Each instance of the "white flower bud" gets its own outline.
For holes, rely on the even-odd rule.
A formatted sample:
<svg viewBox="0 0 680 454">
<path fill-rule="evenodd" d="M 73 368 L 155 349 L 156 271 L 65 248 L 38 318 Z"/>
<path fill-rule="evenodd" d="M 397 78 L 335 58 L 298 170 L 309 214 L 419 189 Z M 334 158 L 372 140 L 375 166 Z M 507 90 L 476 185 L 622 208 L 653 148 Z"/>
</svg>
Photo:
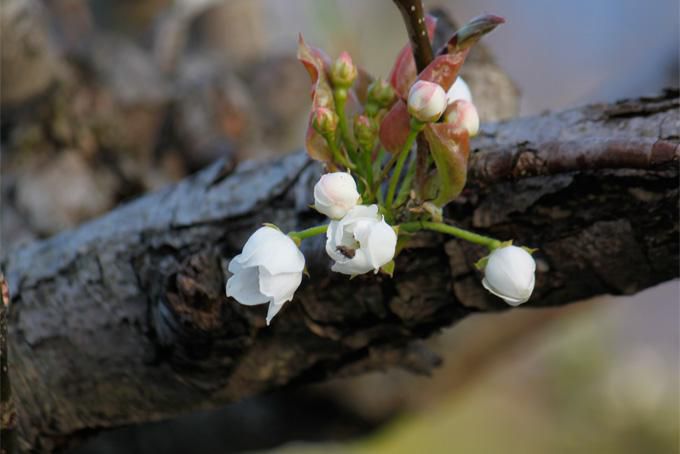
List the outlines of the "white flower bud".
<svg viewBox="0 0 680 454">
<path fill-rule="evenodd" d="M 480 122 L 476 107 L 471 102 L 461 99 L 460 99 L 449 105 L 445 113 L 445 122 L 455 124 L 467 130 L 470 138 L 476 136 L 479 131 L 479 126 Z"/>
<path fill-rule="evenodd" d="M 379 215 L 377 205 L 364 206 L 360 204 L 351 210 L 339 221 L 331 221 L 327 231 L 326 251 L 335 262 L 332 267 L 332 271 L 350 275 L 356 275 L 378 270 L 393 259 L 396 248 L 397 237 L 392 227 L 385 222 L 383 216 Z"/>
<path fill-rule="evenodd" d="M 421 80 L 414 83 L 409 92 L 407 105 L 410 115 L 420 121 L 426 123 L 438 121 L 447 106 L 447 100 L 446 93 L 442 87 L 436 83 Z"/>
<path fill-rule="evenodd" d="M 485 276 L 482 283 L 485 288 L 495 295 L 503 299 L 511 306 L 517 306 L 527 301 L 530 297 L 534 288 L 536 263 L 530 253 L 521 247 L 513 246 L 506 246 L 494 250 L 489 256 L 484 271 Z"/>
<path fill-rule="evenodd" d="M 323 175 L 314 187 L 314 197 L 315 203 L 314 208 L 321 213 L 332 219 L 341 219 L 348 211 L 356 206 L 360 197 L 355 181 L 349 173 L 343 172 L 336 172 Z"/>
<path fill-rule="evenodd" d="M 461 99 L 472 103 L 472 97 L 471 92 L 467 84 L 462 77 L 458 77 L 447 93 L 448 104 L 450 104 L 457 100 Z"/>
<path fill-rule="evenodd" d="M 292 299 L 295 291 L 300 285 L 305 264 L 305 258 L 292 239 L 280 231 L 272 227 L 266 226 L 260 228 L 251 235 L 244 246 L 242 253 L 236 256 L 230 261 L 228 270 L 233 274 L 226 283 L 226 295 L 235 299 L 242 305 L 256 305 L 270 303 L 266 319 L 267 326 L 284 304 Z"/>
</svg>

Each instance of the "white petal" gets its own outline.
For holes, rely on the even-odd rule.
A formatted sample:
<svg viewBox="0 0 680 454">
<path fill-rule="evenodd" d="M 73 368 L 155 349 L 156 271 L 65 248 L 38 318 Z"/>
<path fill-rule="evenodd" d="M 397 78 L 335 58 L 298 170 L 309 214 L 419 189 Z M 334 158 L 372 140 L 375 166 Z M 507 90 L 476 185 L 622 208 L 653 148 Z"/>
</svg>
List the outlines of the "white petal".
<svg viewBox="0 0 680 454">
<path fill-rule="evenodd" d="M 351 209 L 343 219 L 341 222 L 347 222 L 358 219 L 362 218 L 379 219 L 378 214 L 378 206 L 374 204 L 372 205 L 359 205 Z"/>
<path fill-rule="evenodd" d="M 337 249 L 338 244 L 337 239 L 338 235 L 341 236 L 341 230 L 339 225 L 339 221 L 331 221 L 327 230 L 326 251 L 330 258 L 336 261 L 342 261 L 344 257 Z"/>
<path fill-rule="evenodd" d="M 268 307 L 268 310 L 266 318 L 266 325 L 269 326 L 271 322 L 271 321 L 274 317 L 280 310 L 283 306 L 283 304 L 277 304 L 272 302 Z"/>
<path fill-rule="evenodd" d="M 263 267 L 260 270 L 260 277 L 259 286 L 260 292 L 271 299 L 272 303 L 278 304 L 282 304 L 292 299 L 295 292 L 299 286 L 302 280 L 302 272 L 283 273 L 272 275 Z"/>
<path fill-rule="evenodd" d="M 331 198 L 327 193 L 325 186 L 320 180 L 314 187 L 313 192 L 316 205 L 320 203 L 325 206 L 329 206 L 333 204 L 333 200 Z"/>
<path fill-rule="evenodd" d="M 463 99 L 472 102 L 472 97 L 471 92 L 466 82 L 460 77 L 458 77 L 447 93 L 448 102 L 449 104 L 453 103 L 456 99 Z"/>
<path fill-rule="evenodd" d="M 231 259 L 228 266 L 228 271 L 234 274 L 238 273 L 243 267 L 241 263 L 242 254 L 239 254 Z"/>
<path fill-rule="evenodd" d="M 343 261 L 336 261 L 331 268 L 332 271 L 352 276 L 366 273 L 374 269 L 372 266 L 363 250 L 360 249 L 355 251 L 355 256 L 351 259 L 344 258 L 346 259 Z"/>
<path fill-rule="evenodd" d="M 369 261 L 375 271 L 393 259 L 396 248 L 397 238 L 395 233 L 391 226 L 383 221 L 375 224 L 371 230 L 367 243 L 365 247 Z"/>
<path fill-rule="evenodd" d="M 269 298 L 261 293 L 259 289 L 259 273 L 257 268 L 242 268 L 228 279 L 226 286 L 226 295 L 235 299 L 241 304 L 246 305 L 254 305 L 263 304 L 269 301 Z"/>
<path fill-rule="evenodd" d="M 286 272 L 301 272 L 304 268 L 305 261 L 304 257 L 292 239 L 275 228 L 265 226 L 258 229 L 248 240 L 244 246 L 243 251 L 239 259 L 240 263 L 244 266 L 264 266 L 270 273 L 275 274 Z"/>
</svg>

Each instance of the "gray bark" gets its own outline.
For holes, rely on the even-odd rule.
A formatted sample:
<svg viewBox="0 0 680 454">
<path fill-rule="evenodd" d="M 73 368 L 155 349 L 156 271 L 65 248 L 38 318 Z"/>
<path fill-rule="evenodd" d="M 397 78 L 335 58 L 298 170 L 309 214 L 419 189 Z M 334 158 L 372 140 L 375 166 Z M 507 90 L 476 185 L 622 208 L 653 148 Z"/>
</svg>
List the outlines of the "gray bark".
<svg viewBox="0 0 680 454">
<path fill-rule="evenodd" d="M 2 263 L 12 298 L 9 328 L 12 383 L 19 413 L 20 442 L 24 450 L 55 450 L 96 430 L 171 417 L 184 412 L 213 407 L 285 386 L 395 365 L 427 373 L 438 361 L 416 341 L 477 311 L 501 310 L 505 304 L 484 292 L 472 264 L 483 254 L 479 248 L 434 234 L 424 234 L 398 258 L 394 279 L 370 275 L 351 280 L 329 273 L 321 239 L 303 244 L 310 276 L 268 329 L 264 325 L 265 307 L 244 307 L 224 297 L 225 269 L 228 259 L 238 253 L 249 234 L 262 222 L 274 222 L 284 230 L 305 228 L 323 220 L 309 210 L 311 188 L 321 170 L 301 152 L 270 163 L 247 162 L 234 169 L 221 161 L 178 184 L 132 202 L 78 228 L 8 253 Z M 469 186 L 447 213 L 454 223 L 539 249 L 537 283 L 534 297 L 525 307 L 561 305 L 599 294 L 630 294 L 678 276 L 678 92 L 670 91 L 659 97 L 590 107 L 485 126 L 473 145 Z"/>
</svg>

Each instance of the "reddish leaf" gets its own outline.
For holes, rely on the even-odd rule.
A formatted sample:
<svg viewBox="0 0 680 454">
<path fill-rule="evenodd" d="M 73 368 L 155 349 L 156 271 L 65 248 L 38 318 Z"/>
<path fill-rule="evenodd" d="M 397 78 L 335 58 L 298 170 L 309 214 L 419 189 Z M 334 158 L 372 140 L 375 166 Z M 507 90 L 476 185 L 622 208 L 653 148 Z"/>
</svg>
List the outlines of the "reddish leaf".
<svg viewBox="0 0 680 454">
<path fill-rule="evenodd" d="M 402 98 L 406 98 L 410 87 L 416 79 L 417 74 L 415 61 L 410 44 L 406 44 L 402 49 L 398 55 L 390 74 L 389 80 L 398 95 Z M 433 16 L 427 15 L 425 19 L 426 21 L 426 26 L 430 40 L 432 40 L 435 30 L 436 24 L 436 20 Z"/>
<path fill-rule="evenodd" d="M 300 33 L 298 41 L 298 47 L 297 58 L 303 65 L 308 72 L 312 82 L 312 97 L 315 98 L 320 85 L 326 88 L 330 89 L 330 84 L 328 80 L 327 70 L 330 66 L 330 59 L 322 50 L 307 45 Z M 332 91 L 330 97 L 332 100 Z M 316 102 L 314 107 L 317 107 Z"/>
<path fill-rule="evenodd" d="M 356 80 L 353 85 L 352 90 L 357 100 L 363 105 L 366 103 L 367 97 L 368 87 L 373 81 L 373 77 L 366 71 L 360 67 L 358 69 L 358 76 Z"/>
<path fill-rule="evenodd" d="M 455 81 L 459 71 L 470 49 L 466 49 L 457 52 L 436 57 L 418 76 L 418 80 L 423 80 L 437 83 L 447 92 Z"/>
<path fill-rule="evenodd" d="M 505 19 L 499 16 L 486 14 L 472 19 L 462 27 L 451 37 L 446 45 L 439 52 L 439 56 L 448 53 L 454 53 L 469 48 L 485 35 L 489 33 L 499 25 L 505 23 Z"/>
<path fill-rule="evenodd" d="M 410 130 L 410 118 L 406 104 L 401 98 L 392 107 L 381 122 L 379 134 L 380 140 L 383 146 L 390 152 L 395 153 L 399 153 L 406 141 Z"/>
<path fill-rule="evenodd" d="M 306 134 L 305 143 L 306 150 L 309 156 L 313 159 L 324 162 L 330 162 L 332 159 L 332 153 L 325 138 L 318 133 L 312 126 L 312 118 L 310 114 Z"/>
<path fill-rule="evenodd" d="M 309 73 L 312 83 L 312 111 L 317 107 L 324 107 L 335 109 L 332 89 L 328 79 L 327 70 L 330 65 L 330 60 L 322 50 L 307 45 L 304 41 L 302 35 L 300 35 L 297 56 Z M 310 157 L 314 159 L 326 162 L 332 160 L 332 154 L 325 139 L 312 126 L 312 118 L 310 113 L 307 129 L 305 141 L 307 151 Z"/>
<path fill-rule="evenodd" d="M 467 131 L 450 123 L 436 123 L 427 125 L 424 130 L 437 171 L 438 187 L 438 193 L 433 203 L 437 206 L 442 207 L 457 197 L 463 189 L 466 181 L 469 152 L 469 140 Z"/>
</svg>

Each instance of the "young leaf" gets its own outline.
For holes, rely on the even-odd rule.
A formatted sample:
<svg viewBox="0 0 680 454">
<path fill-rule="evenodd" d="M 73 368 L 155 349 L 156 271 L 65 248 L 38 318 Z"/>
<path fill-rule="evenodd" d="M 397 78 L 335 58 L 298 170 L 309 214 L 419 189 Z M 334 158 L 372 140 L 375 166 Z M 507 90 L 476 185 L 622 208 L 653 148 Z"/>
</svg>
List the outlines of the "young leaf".
<svg viewBox="0 0 680 454">
<path fill-rule="evenodd" d="M 327 70 L 330 64 L 330 59 L 319 49 L 307 45 L 304 40 L 301 34 L 299 40 L 297 57 L 309 73 L 312 84 L 312 111 L 318 107 L 326 107 L 331 109 L 335 109 L 332 89 L 328 79 Z M 319 161 L 330 162 L 332 159 L 332 153 L 326 139 L 315 130 L 312 125 L 312 115 L 310 113 L 305 140 L 306 150 L 311 158 Z"/>
<path fill-rule="evenodd" d="M 457 197 L 463 189 L 466 181 L 469 152 L 469 138 L 466 130 L 450 123 L 435 123 L 426 126 L 424 132 L 426 138 L 430 146 L 430 151 L 437 170 L 438 192 L 436 199 L 432 202 L 437 206 L 443 206 Z"/>
<path fill-rule="evenodd" d="M 410 129 L 410 118 L 406 104 L 401 98 L 392 107 L 383 119 L 380 125 L 379 137 L 381 142 L 385 149 L 392 153 L 399 153 L 406 142 Z"/>
</svg>

